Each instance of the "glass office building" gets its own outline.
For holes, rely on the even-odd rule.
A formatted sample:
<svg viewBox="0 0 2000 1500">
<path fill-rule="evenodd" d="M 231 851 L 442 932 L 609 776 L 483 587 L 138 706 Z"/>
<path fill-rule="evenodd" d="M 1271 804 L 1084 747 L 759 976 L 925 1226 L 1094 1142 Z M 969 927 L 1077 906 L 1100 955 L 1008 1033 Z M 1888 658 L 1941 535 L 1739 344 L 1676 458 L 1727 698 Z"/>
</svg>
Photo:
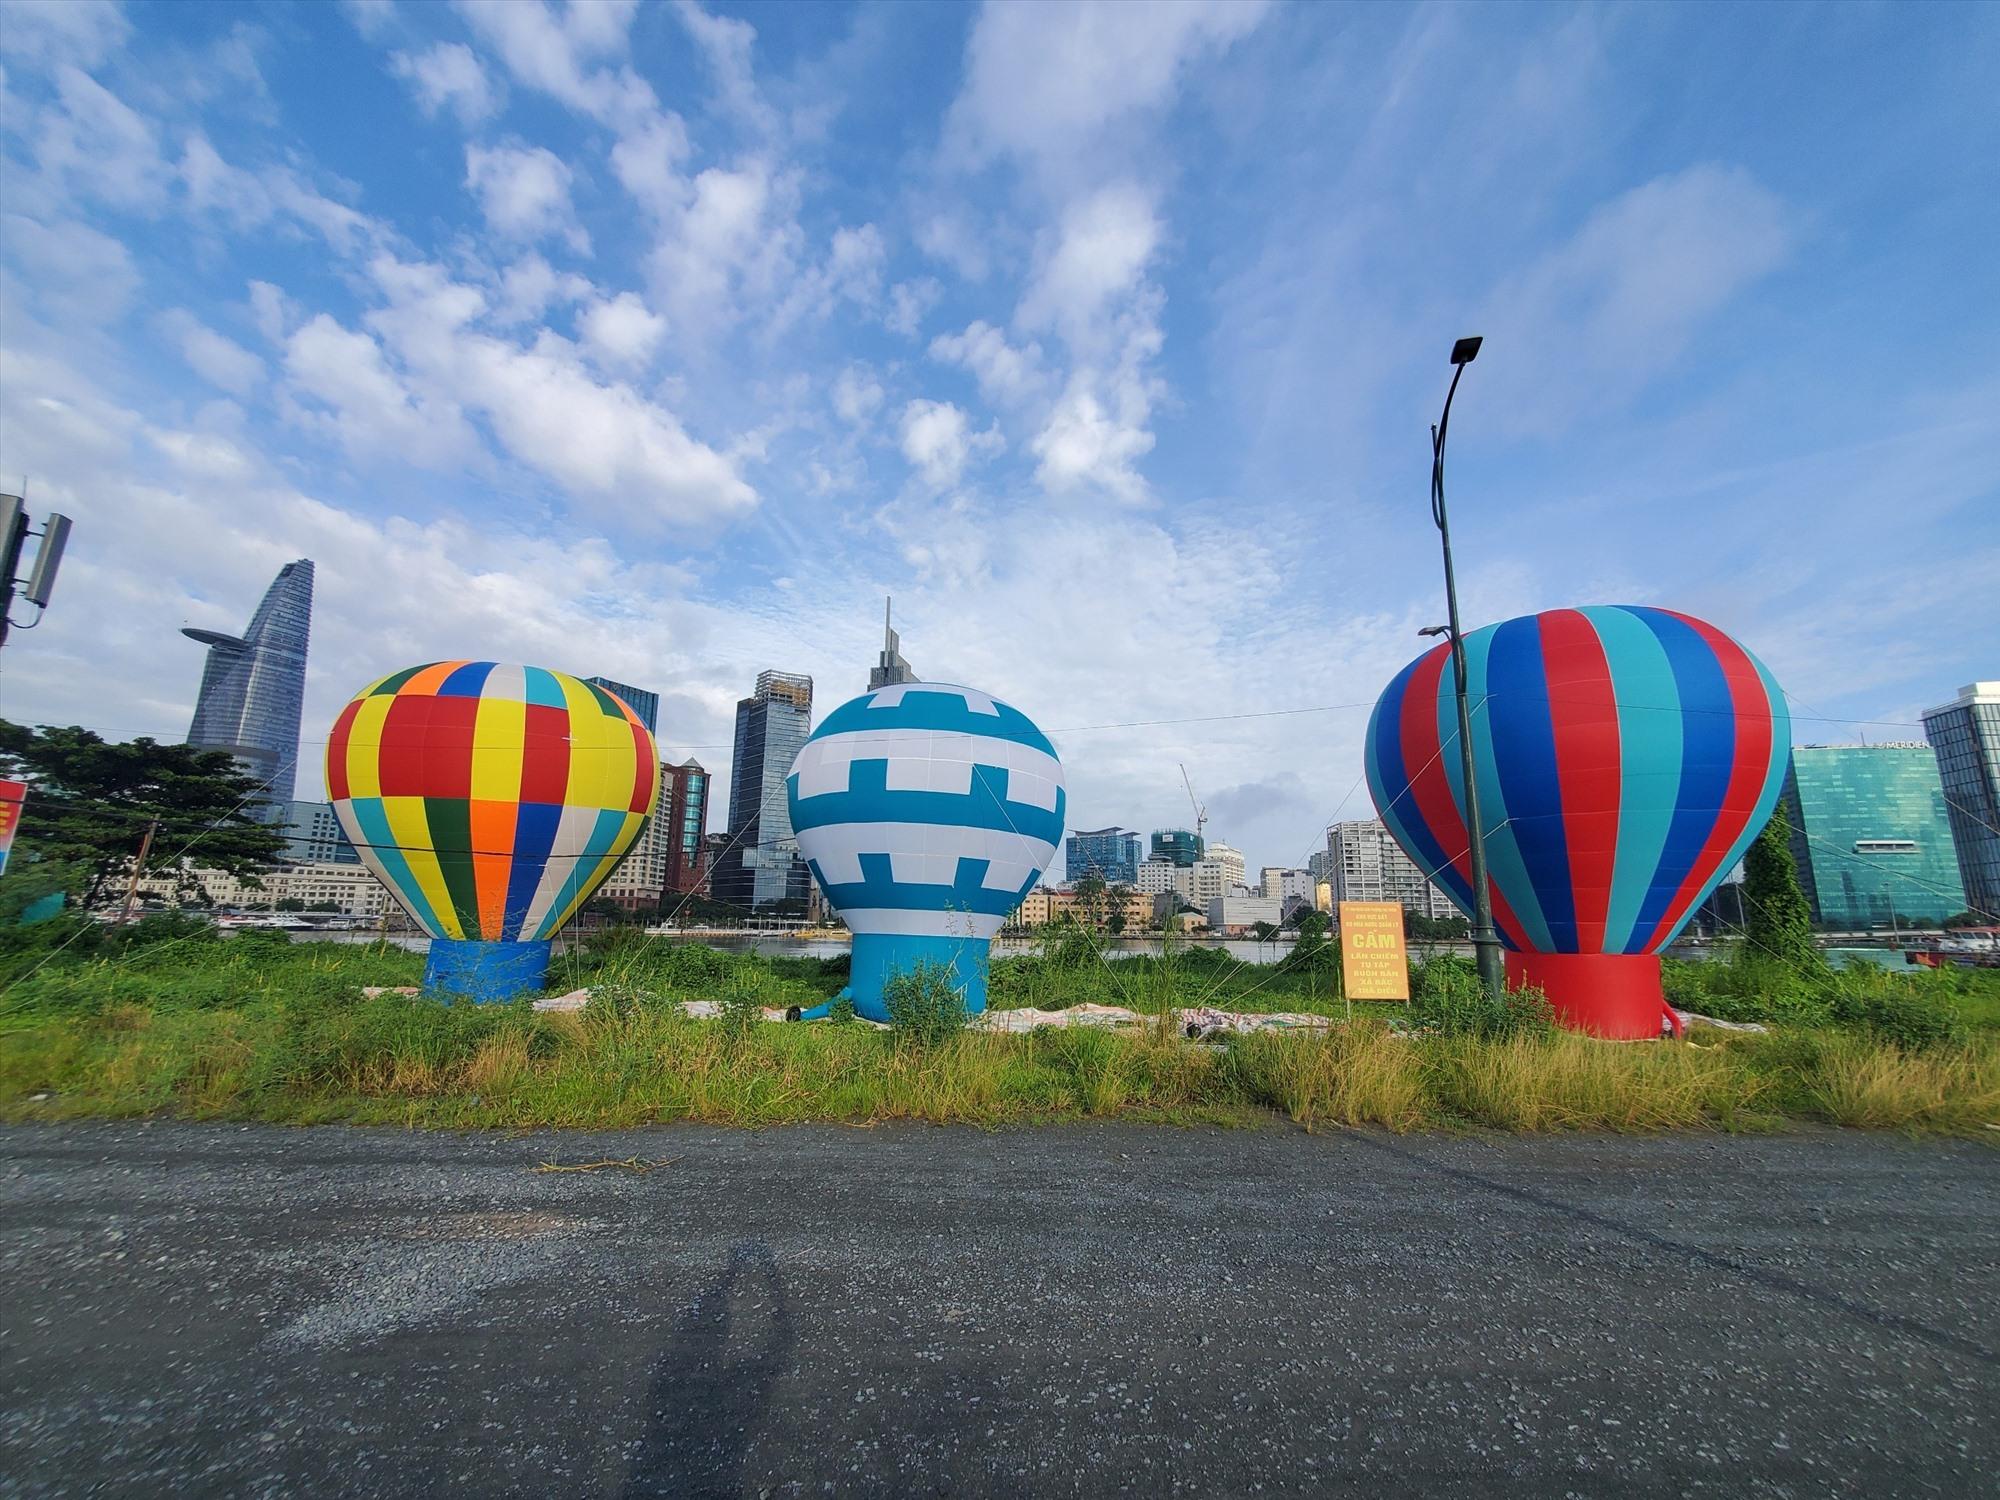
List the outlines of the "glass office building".
<svg viewBox="0 0 2000 1500">
<path fill-rule="evenodd" d="M 796 757 L 809 735 L 813 685 L 810 676 L 768 670 L 759 674 L 752 696 L 738 702 L 733 745 L 729 816 L 730 845 L 711 874 L 711 890 L 717 899 L 750 909 L 789 901 L 806 902 L 811 888 L 810 870 L 799 854 L 790 818 L 786 781 Z"/>
<path fill-rule="evenodd" d="M 703 855 L 711 775 L 693 758 L 679 765 L 662 766 L 666 794 L 657 815 L 669 819 L 670 835 L 665 883 L 668 890 L 685 894 L 703 889 L 705 873 Z"/>
<path fill-rule="evenodd" d="M 615 695 L 628 705 L 642 724 L 651 732 L 657 735 L 658 729 L 657 722 L 659 694 L 621 683 L 600 676 L 584 679 L 589 683 Z"/>
<path fill-rule="evenodd" d="M 241 637 L 188 627 L 181 633 L 209 648 L 187 744 L 200 748 L 228 751 L 264 789 L 257 809 L 266 822 L 281 821 L 294 795 L 314 581 L 314 563 L 303 559 L 283 565 Z"/>
<path fill-rule="evenodd" d="M 1153 859 L 1165 861 L 1179 868 L 1191 868 L 1205 853 L 1205 840 L 1197 833 L 1183 829 L 1156 830 L 1151 836 L 1151 854 Z"/>
<path fill-rule="evenodd" d="M 1112 827 L 1093 831 L 1079 831 L 1068 836 L 1065 846 L 1065 871 L 1067 879 L 1073 881 L 1088 873 L 1097 873 L 1107 885 L 1133 884 L 1137 877 L 1137 868 L 1143 856 L 1143 840 L 1139 834 L 1120 828 Z"/>
<path fill-rule="evenodd" d="M 1923 714 L 1925 732 L 1934 750 L 1967 908 L 1981 915 L 1989 922 L 2000 922 L 2000 680 L 1965 685 L 1957 700 Z"/>
<path fill-rule="evenodd" d="M 360 865 L 360 857 L 339 822 L 330 803 L 293 800 L 288 803 L 283 825 L 285 846 L 278 856 L 280 863 Z"/>
<path fill-rule="evenodd" d="M 1920 743 L 1873 746 L 1795 746 L 1783 791 L 1792 830 L 1792 851 L 1815 921 L 1856 930 L 1919 919 L 1935 923 L 1966 909 L 1936 760 L 1929 746 Z"/>
</svg>

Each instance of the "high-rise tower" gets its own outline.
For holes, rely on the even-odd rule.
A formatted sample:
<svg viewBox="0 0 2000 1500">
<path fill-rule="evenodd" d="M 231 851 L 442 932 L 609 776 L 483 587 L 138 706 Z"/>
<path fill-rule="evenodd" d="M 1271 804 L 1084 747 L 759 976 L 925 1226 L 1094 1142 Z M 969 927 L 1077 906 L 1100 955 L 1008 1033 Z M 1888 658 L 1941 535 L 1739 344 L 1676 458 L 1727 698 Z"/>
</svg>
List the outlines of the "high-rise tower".
<svg viewBox="0 0 2000 1500">
<path fill-rule="evenodd" d="M 1926 735 L 1934 750 L 1968 909 L 1989 921 L 2000 920 L 2000 680 L 1967 684 L 1956 699 L 1922 715 Z"/>
<path fill-rule="evenodd" d="M 907 660 L 900 654 L 898 633 L 890 625 L 890 601 L 885 598 L 884 644 L 876 665 L 870 672 L 868 686 L 870 692 L 891 685 L 918 681 L 917 677 Z"/>
<path fill-rule="evenodd" d="M 188 743 L 198 748 L 229 751 L 261 785 L 261 806 L 274 821 L 294 796 L 314 579 L 314 562 L 303 559 L 282 566 L 241 638 L 206 629 L 184 628 L 183 634 L 209 647 Z"/>
<path fill-rule="evenodd" d="M 763 907 L 790 900 L 805 902 L 811 887 L 811 873 L 799 855 L 790 819 L 786 782 L 796 757 L 809 735 L 813 685 L 811 676 L 770 670 L 759 673 L 753 694 L 737 704 L 730 787 L 728 851 L 718 859 L 710 880 L 715 898 L 747 908 Z"/>
</svg>

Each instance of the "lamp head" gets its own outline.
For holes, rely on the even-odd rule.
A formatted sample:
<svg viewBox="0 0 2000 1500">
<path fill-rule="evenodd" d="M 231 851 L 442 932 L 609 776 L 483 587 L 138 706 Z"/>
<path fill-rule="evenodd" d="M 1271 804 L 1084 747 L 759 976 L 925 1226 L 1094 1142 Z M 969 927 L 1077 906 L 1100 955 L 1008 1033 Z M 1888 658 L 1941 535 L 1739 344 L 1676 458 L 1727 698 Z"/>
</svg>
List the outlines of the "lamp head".
<svg viewBox="0 0 2000 1500">
<path fill-rule="evenodd" d="M 1483 341 L 1482 336 L 1471 336 L 1458 339 L 1453 346 L 1450 362 L 1455 366 L 1461 366 L 1471 363 L 1476 357 Z"/>
<path fill-rule="evenodd" d="M 1428 627 L 1421 628 L 1418 633 L 1422 637 L 1450 636 L 1450 627 L 1446 625 L 1435 625 Z"/>
</svg>

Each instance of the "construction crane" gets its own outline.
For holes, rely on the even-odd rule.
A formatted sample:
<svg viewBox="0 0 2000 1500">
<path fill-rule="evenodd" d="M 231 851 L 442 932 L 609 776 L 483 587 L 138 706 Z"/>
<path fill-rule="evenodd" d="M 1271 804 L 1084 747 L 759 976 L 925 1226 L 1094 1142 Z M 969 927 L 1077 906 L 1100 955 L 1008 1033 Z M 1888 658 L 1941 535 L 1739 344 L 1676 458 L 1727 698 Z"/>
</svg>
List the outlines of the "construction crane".
<svg viewBox="0 0 2000 1500">
<path fill-rule="evenodd" d="M 1204 833 L 1208 815 L 1204 806 L 1200 803 L 1193 790 L 1185 765 L 1181 762 L 1180 767 L 1183 776 L 1183 780 L 1195 813 L 1195 832 L 1198 845 L 1205 848 Z"/>
</svg>

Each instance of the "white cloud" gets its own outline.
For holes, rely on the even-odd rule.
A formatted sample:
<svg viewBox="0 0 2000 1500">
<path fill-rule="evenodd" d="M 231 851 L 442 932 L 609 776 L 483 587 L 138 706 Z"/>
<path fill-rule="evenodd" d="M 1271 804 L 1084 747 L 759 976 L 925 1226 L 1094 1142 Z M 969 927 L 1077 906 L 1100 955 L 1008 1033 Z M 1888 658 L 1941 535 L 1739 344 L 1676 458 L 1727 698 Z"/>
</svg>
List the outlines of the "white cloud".
<svg viewBox="0 0 2000 1500">
<path fill-rule="evenodd" d="M 274 166 L 255 173 L 225 161 L 201 131 L 188 136 L 176 173 L 186 190 L 188 206 L 198 214 L 217 216 L 239 231 L 258 227 L 277 217 L 287 218 L 320 234 L 337 253 L 348 254 L 383 237 L 382 227 L 356 209 L 328 197 L 304 182 L 292 168 Z"/>
<path fill-rule="evenodd" d="M 395 52 L 390 57 L 390 71 L 410 84 L 426 114 L 434 116 L 448 107 L 466 127 L 477 125 L 497 112 L 499 99 L 472 49 L 458 43 L 438 43 L 423 53 Z"/>
<path fill-rule="evenodd" d="M 164 165 L 153 125 L 101 84 L 73 66 L 58 66 L 54 77 L 61 108 L 44 110 L 34 152 L 45 178 L 71 192 L 134 212 L 151 212 L 164 205 L 169 174 Z"/>
<path fill-rule="evenodd" d="M 651 312 L 639 296 L 627 290 L 613 299 L 597 301 L 584 311 L 579 321 L 579 328 L 587 345 L 600 360 L 615 367 L 644 368 L 667 331 L 666 320 Z"/>
<path fill-rule="evenodd" d="M 1031 446 L 1038 459 L 1036 478 L 1051 492 L 1062 494 L 1090 488 L 1130 504 L 1147 498 L 1146 484 L 1133 465 L 1154 446 L 1153 435 L 1129 412 L 1108 410 L 1088 376 L 1074 377 Z"/>
<path fill-rule="evenodd" d="M 974 375 L 982 394 L 991 403 L 1009 408 L 1027 405 L 1045 395 L 1048 381 L 1042 366 L 1041 345 L 1032 341 L 1020 347 L 1011 345 L 1003 331 L 983 321 L 974 321 L 959 335 L 941 335 L 930 342 L 929 353 L 933 359 L 961 366 Z"/>
<path fill-rule="evenodd" d="M 684 123 L 676 113 L 663 112 L 621 136 L 610 153 L 614 172 L 632 197 L 656 216 L 664 218 L 683 207 L 692 189 L 679 171 L 691 148 Z"/>
<path fill-rule="evenodd" d="M 499 326 L 507 327 L 537 319 L 555 302 L 570 303 L 580 301 L 591 295 L 592 287 L 587 279 L 574 273 L 555 271 L 539 254 L 529 253 L 508 267 L 500 277 L 500 302 L 492 309 L 490 321 Z"/>
<path fill-rule="evenodd" d="M 8 214 L 0 240 L 8 256 L 26 275 L 45 314 L 80 323 L 102 323 L 114 320 L 127 309 L 142 280 L 124 244 L 82 223 L 66 220 L 45 223 L 23 215 Z"/>
<path fill-rule="evenodd" d="M 1702 165 L 1652 180 L 1600 206 L 1574 237 L 1495 289 L 1485 319 L 1488 359 L 1506 371 L 1505 416 L 1517 430 L 1549 435 L 1560 431 L 1583 413 L 1628 399 L 1677 358 L 1702 326 L 1740 291 L 1785 263 L 1796 238 L 1785 205 L 1741 168 Z"/>
<path fill-rule="evenodd" d="M 440 467 L 458 462 L 477 446 L 456 405 L 415 393 L 389 365 L 381 347 L 369 334 L 346 329 L 323 312 L 292 333 L 286 343 L 284 365 L 293 388 L 328 410 L 323 424 L 355 455 L 374 458 L 392 457 L 420 467 Z"/>
<path fill-rule="evenodd" d="M 38 66 L 69 62 L 84 68 L 95 67 L 126 43 L 131 29 L 119 6 L 111 0 L 10 0 L 5 9 L 5 24 L 0 26 L 0 53 Z"/>
<path fill-rule="evenodd" d="M 862 426 L 881 405 L 885 397 L 884 389 L 863 366 L 851 365 L 841 371 L 833 385 L 832 402 L 835 412 L 850 426 Z"/>
<path fill-rule="evenodd" d="M 1130 182 L 1108 185 L 1069 205 L 1051 250 L 1045 255 L 1018 309 L 1017 322 L 1028 329 L 1055 328 L 1073 348 L 1086 351 L 1101 343 L 1106 310 L 1137 287 L 1159 245 L 1162 229 L 1149 194 Z"/>
<path fill-rule="evenodd" d="M 649 262 L 656 301 L 664 303 L 670 318 L 683 333 L 714 331 L 739 319 L 749 307 L 766 305 L 783 290 L 786 277 L 797 260 L 803 237 L 792 214 L 797 185 L 788 177 L 778 177 L 768 163 L 753 159 L 734 169 L 708 168 L 694 178 L 689 204 L 667 224 Z"/>
<path fill-rule="evenodd" d="M 997 431 L 972 432 L 967 414 L 953 403 L 919 399 L 908 402 L 900 418 L 901 451 L 929 488 L 940 491 L 957 485 L 970 458 L 998 451 L 1003 443 Z"/>
<path fill-rule="evenodd" d="M 727 515 L 755 507 L 758 497 L 729 458 L 688 435 L 673 413 L 645 399 L 622 382 L 600 383 L 588 372 L 578 346 L 544 329 L 527 348 L 474 331 L 470 325 L 484 311 L 485 299 L 476 289 L 453 282 L 436 266 L 398 262 L 384 255 L 369 268 L 389 303 L 368 316 L 418 382 L 481 414 L 505 450 L 576 496 L 610 509 L 627 521 L 657 524 Z"/>
<path fill-rule="evenodd" d="M 741 19 L 714 15 L 704 10 L 693 0 L 677 0 L 673 11 L 701 51 L 716 81 L 719 98 L 724 110 L 760 135 L 770 135 L 777 127 L 776 116 L 756 88 L 751 55 L 756 36 L 755 28 Z"/>
<path fill-rule="evenodd" d="M 968 222 L 963 210 L 933 210 L 924 215 L 917 224 L 916 241 L 925 254 L 950 266 L 964 279 L 975 282 L 984 280 L 990 269 L 988 245 L 985 238 Z"/>
<path fill-rule="evenodd" d="M 635 5 L 619 0 L 567 5 L 559 14 L 540 0 L 459 0 L 458 8 L 475 34 L 495 49 L 517 80 L 615 129 L 637 128 L 658 112 L 657 95 L 630 67 L 594 67 L 595 59 L 623 51 Z"/>
<path fill-rule="evenodd" d="M 1010 152 L 1065 174 L 1091 165 L 1093 140 L 1125 117 L 1168 104 L 1187 65 L 1197 57 L 1220 52 L 1257 26 L 1266 11 L 1260 0 L 1187 0 L 1165 5 L 1137 5 L 1118 0 L 1085 0 L 1064 6 L 988 4 L 982 8 L 967 45 L 966 85 L 952 108 L 948 130 L 956 147 L 976 160 Z"/>
<path fill-rule="evenodd" d="M 489 148 L 468 145 L 466 185 L 478 198 L 487 223 L 501 236 L 526 243 L 552 236 L 559 237 L 580 255 L 590 253 L 590 239 L 577 221 L 570 197 L 571 171 L 553 152 L 541 147 L 504 146 Z"/>
<path fill-rule="evenodd" d="M 247 396 L 261 383 L 265 372 L 262 359 L 201 322 L 185 309 L 173 309 L 162 315 L 160 322 L 163 331 L 175 344 L 190 367 L 218 388 L 237 396 Z"/>
<path fill-rule="evenodd" d="M 935 278 L 927 276 L 897 283 L 890 288 L 888 312 L 883 323 L 890 331 L 909 338 L 917 336 L 923 317 L 941 299 L 943 288 Z"/>
<path fill-rule="evenodd" d="M 394 23 L 395 11 L 393 0 L 342 0 L 342 8 L 355 28 L 365 39 L 374 40 L 385 34 Z"/>
<path fill-rule="evenodd" d="M 298 309 L 281 289 L 271 283 L 253 280 L 248 284 L 248 303 L 260 331 L 266 339 L 274 343 L 282 343 L 289 329 L 299 321 Z"/>
</svg>

